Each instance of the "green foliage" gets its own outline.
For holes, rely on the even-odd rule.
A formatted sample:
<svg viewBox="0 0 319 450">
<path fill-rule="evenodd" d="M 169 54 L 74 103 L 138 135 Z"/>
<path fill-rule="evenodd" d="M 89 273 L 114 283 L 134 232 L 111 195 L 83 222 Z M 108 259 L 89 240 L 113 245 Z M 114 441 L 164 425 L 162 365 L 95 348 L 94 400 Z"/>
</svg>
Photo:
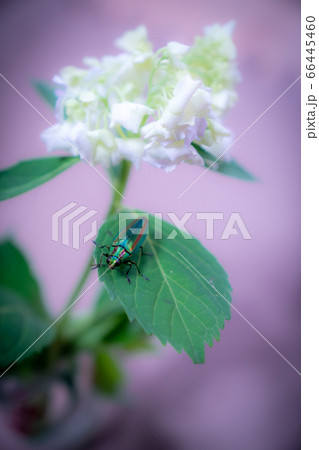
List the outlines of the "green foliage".
<svg viewBox="0 0 319 450">
<path fill-rule="evenodd" d="M 100 290 L 95 307 L 91 313 L 79 318 L 73 318 L 65 331 L 65 335 L 69 341 L 73 341 L 77 349 L 94 350 L 101 343 L 107 341 L 107 336 L 113 333 L 114 329 L 116 329 L 120 321 L 120 318 L 123 313 L 123 308 L 120 303 L 116 301 L 110 303 L 108 295 L 104 288 Z"/>
<path fill-rule="evenodd" d="M 0 171 L 0 200 L 5 200 L 21 194 L 34 188 L 46 182 L 78 162 L 81 158 L 72 156 L 68 157 L 51 157 L 32 159 L 23 161 L 15 165 Z"/>
<path fill-rule="evenodd" d="M 211 154 L 207 152 L 200 146 L 192 142 L 193 147 L 196 149 L 199 154 L 203 159 L 206 167 L 213 171 L 215 171 L 225 175 L 240 179 L 247 181 L 257 181 L 257 178 L 250 173 L 243 167 L 234 159 L 227 161 L 218 160 L 215 165 L 211 165 L 216 162 L 216 158 Z"/>
<path fill-rule="evenodd" d="M 26 301 L 16 292 L 0 287 L 0 366 L 5 367 L 19 358 L 27 357 L 43 348 L 52 342 L 54 337 L 54 333 L 52 329 L 45 333 L 34 345 L 32 345 L 46 329 L 50 325 L 49 321 L 37 315 Z M 32 346 L 26 353 L 24 353 L 31 344 Z"/>
<path fill-rule="evenodd" d="M 104 394 L 115 394 L 119 389 L 121 385 L 123 380 L 123 376 L 122 371 L 118 364 L 115 361 L 115 360 L 105 348 L 100 348 L 95 352 L 94 369 L 94 377 L 95 385 L 100 392 Z"/>
<path fill-rule="evenodd" d="M 181 232 L 168 223 L 163 222 L 162 239 L 154 239 L 155 226 L 160 226 L 157 220 L 150 214 L 149 233 L 144 245 L 144 250 L 152 255 L 134 255 L 133 259 L 138 263 L 141 270 L 150 280 L 150 282 L 137 275 L 133 267 L 130 273 L 131 284 L 128 283 L 123 270 L 107 270 L 107 266 L 99 267 L 99 275 L 104 283 L 111 299 L 121 302 L 130 320 L 136 319 L 147 333 L 156 335 L 164 345 L 168 342 L 180 353 L 183 349 L 191 357 L 194 363 L 203 363 L 205 354 L 204 346 L 205 342 L 211 346 L 214 339 L 218 341 L 220 337 L 220 329 L 224 329 L 224 321 L 230 319 L 231 286 L 228 281 L 227 275 L 214 256 L 207 251 L 196 239 L 185 239 Z M 110 244 L 111 240 L 108 230 L 115 236 L 118 232 L 118 215 L 114 215 L 100 228 L 97 240 L 99 244 Z M 95 259 L 99 261 L 102 250 L 97 247 L 95 251 Z M 188 261 L 202 274 L 203 278 L 185 261 L 183 257 Z M 168 239 L 172 232 L 176 235 L 175 239 Z M 106 264 L 104 256 L 101 263 Z"/>
<path fill-rule="evenodd" d="M 7 366 L 18 358 L 47 328 L 51 322 L 43 304 L 38 284 L 22 252 L 16 247 L 12 241 L 5 241 L 0 244 L 0 355 L 0 366 Z M 47 345 L 51 343 L 54 337 L 54 331 L 51 329 L 32 346 L 22 357 L 26 357 L 40 350 Z"/>
<path fill-rule="evenodd" d="M 98 317 L 98 325 L 103 325 L 104 333 L 100 342 L 107 344 L 124 348 L 128 351 L 148 350 L 152 348 L 148 341 L 148 337 L 137 321 L 130 322 L 123 309 L 122 305 L 118 299 L 111 300 L 106 290 L 102 287 L 100 294 L 97 300 L 94 312 L 94 323 L 93 327 L 95 328 Z"/>
<path fill-rule="evenodd" d="M 101 344 L 113 347 L 122 348 L 128 351 L 150 350 L 151 346 L 148 341 L 148 337 L 137 322 L 131 323 L 128 319 L 120 302 L 116 299 L 111 301 L 107 291 L 102 287 L 97 299 L 95 306 L 90 314 L 83 317 L 72 319 L 65 331 L 65 335 L 68 341 L 72 341 L 77 349 L 94 350 Z"/>
<path fill-rule="evenodd" d="M 32 272 L 24 255 L 12 241 L 7 240 L 0 243 L 0 366 L 7 366 L 18 358 L 47 328 L 52 323 L 42 301 L 39 285 Z M 52 342 L 54 337 L 54 332 L 51 328 L 41 339 L 27 351 L 23 357 L 30 356 Z"/>
<path fill-rule="evenodd" d="M 220 163 L 217 169 L 217 172 L 236 178 L 241 179 L 247 181 L 257 181 L 257 179 L 238 163 L 235 159 L 231 159 L 231 160 Z"/>
<path fill-rule="evenodd" d="M 52 108 L 54 108 L 57 100 L 57 95 L 56 97 L 55 91 L 56 87 L 52 84 L 44 81 L 42 80 L 33 80 L 32 83 L 33 88 L 34 88 L 43 100 Z"/>
<path fill-rule="evenodd" d="M 17 246 L 10 240 L 7 240 L 0 243 L 0 286 L 13 290 L 23 298 L 30 308 L 38 315 L 44 317 L 48 317 L 48 316 L 42 301 L 39 286 L 31 270 L 25 257 Z"/>
</svg>

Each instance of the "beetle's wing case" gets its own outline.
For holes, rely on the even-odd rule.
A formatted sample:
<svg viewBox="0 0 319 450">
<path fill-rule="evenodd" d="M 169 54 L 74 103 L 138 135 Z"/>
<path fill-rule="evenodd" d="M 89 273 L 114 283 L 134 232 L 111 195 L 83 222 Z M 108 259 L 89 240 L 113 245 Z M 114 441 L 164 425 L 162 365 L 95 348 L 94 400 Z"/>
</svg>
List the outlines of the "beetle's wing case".
<svg viewBox="0 0 319 450">
<path fill-rule="evenodd" d="M 146 238 L 147 233 L 148 221 L 146 217 L 140 217 L 136 222 L 132 228 L 135 228 L 139 230 L 139 234 L 133 234 L 132 232 L 132 238 L 134 237 L 131 248 L 133 253 L 139 250 L 139 249 L 143 244 Z"/>
<path fill-rule="evenodd" d="M 146 238 L 146 232 L 148 224 L 148 221 L 146 217 L 141 217 L 134 220 L 128 224 L 126 228 L 122 230 L 114 240 L 113 246 L 120 245 L 124 247 L 132 254 L 138 250 L 144 242 Z M 137 234 L 132 230 L 137 230 L 138 232 Z"/>
</svg>

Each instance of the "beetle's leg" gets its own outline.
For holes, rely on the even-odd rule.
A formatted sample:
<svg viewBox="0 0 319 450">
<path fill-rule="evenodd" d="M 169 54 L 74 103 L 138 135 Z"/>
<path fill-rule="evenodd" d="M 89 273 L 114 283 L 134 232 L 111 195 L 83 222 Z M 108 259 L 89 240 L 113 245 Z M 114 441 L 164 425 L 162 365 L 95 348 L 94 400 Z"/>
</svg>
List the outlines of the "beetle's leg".
<svg viewBox="0 0 319 450">
<path fill-rule="evenodd" d="M 107 245 L 100 245 L 97 243 L 95 242 L 97 241 L 92 241 L 98 248 L 102 249 L 106 247 L 109 251 L 110 249 L 111 248 Z"/>
<path fill-rule="evenodd" d="M 125 263 L 128 265 L 130 265 L 130 267 L 134 264 L 136 267 L 139 274 L 140 275 L 145 279 L 148 281 L 150 281 L 147 277 L 143 275 L 143 274 L 140 270 L 136 262 L 134 261 L 126 261 Z"/>
<path fill-rule="evenodd" d="M 103 256 L 106 256 L 106 259 L 109 255 L 106 253 L 102 253 L 100 257 L 99 263 L 98 264 L 92 265 L 91 270 L 93 270 L 102 266 L 106 266 L 101 264 L 101 263 Z"/>
<path fill-rule="evenodd" d="M 126 273 L 126 277 L 128 281 L 129 285 L 131 283 L 130 279 L 128 275 L 131 269 L 132 265 L 130 264 L 129 263 L 129 268 Z"/>
<path fill-rule="evenodd" d="M 107 253 L 102 253 L 100 257 L 99 263 L 94 265 L 92 265 L 91 270 L 93 270 L 106 265 L 102 265 L 101 263 L 103 256 L 106 256 L 106 258 L 110 255 Z M 107 245 L 100 245 L 95 241 L 92 242 L 97 246 L 97 248 L 101 249 L 106 248 L 109 250 L 110 250 L 110 247 Z"/>
<path fill-rule="evenodd" d="M 113 249 L 114 248 L 118 248 L 119 247 L 125 250 L 125 252 L 129 254 L 131 257 L 132 253 L 127 250 L 123 245 L 119 244 L 112 244 Z"/>
<path fill-rule="evenodd" d="M 140 247 L 141 251 L 142 256 L 143 255 L 151 256 L 153 255 L 149 253 L 145 253 L 143 247 L 143 246 Z"/>
</svg>

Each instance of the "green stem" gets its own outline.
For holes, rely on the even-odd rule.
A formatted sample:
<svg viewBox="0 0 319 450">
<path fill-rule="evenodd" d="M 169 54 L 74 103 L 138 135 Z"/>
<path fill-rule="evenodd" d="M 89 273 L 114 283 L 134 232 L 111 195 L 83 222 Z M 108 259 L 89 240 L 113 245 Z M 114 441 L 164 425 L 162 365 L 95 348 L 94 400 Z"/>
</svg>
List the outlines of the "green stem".
<svg viewBox="0 0 319 450">
<path fill-rule="evenodd" d="M 89 259 L 89 260 L 85 266 L 84 270 L 75 288 L 72 293 L 71 297 L 70 297 L 66 306 L 68 307 L 74 303 L 74 302 L 78 297 L 90 273 L 91 267 L 93 263 L 93 256 L 91 255 Z"/>
<path fill-rule="evenodd" d="M 110 174 L 111 180 L 113 184 L 116 189 L 117 190 L 113 189 L 113 195 L 112 202 L 108 211 L 106 218 L 118 211 L 121 207 L 124 193 L 127 183 L 131 168 L 131 162 L 127 161 L 128 160 L 123 160 L 119 166 L 114 170 L 110 170 Z"/>
<path fill-rule="evenodd" d="M 106 215 L 106 219 L 111 215 L 115 213 L 120 209 L 122 205 L 123 195 L 126 187 L 130 172 L 131 166 L 131 161 L 123 160 L 117 167 L 111 168 L 109 172 L 112 183 L 114 187 L 113 192 L 113 196 L 111 204 Z M 77 284 L 73 292 L 66 305 L 66 309 L 70 307 L 78 298 L 87 279 L 90 273 L 90 271 L 93 261 L 93 256 L 91 255 Z M 59 321 L 59 325 L 58 329 L 61 332 L 68 317 L 70 312 L 71 308 L 70 308 Z"/>
</svg>

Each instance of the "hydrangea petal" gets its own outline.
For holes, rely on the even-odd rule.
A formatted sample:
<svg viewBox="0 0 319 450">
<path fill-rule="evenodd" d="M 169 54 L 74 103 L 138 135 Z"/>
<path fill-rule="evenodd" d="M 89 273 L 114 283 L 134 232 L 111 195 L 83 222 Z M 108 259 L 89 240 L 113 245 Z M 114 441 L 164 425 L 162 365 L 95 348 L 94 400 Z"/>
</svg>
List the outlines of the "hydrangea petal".
<svg viewBox="0 0 319 450">
<path fill-rule="evenodd" d="M 141 122 L 144 116 L 152 114 L 154 110 L 144 105 L 130 102 L 124 102 L 120 103 L 117 103 L 112 106 L 111 113 L 111 119 L 110 128 L 114 127 L 118 124 L 121 125 L 128 130 L 134 133 L 138 132 Z"/>
<path fill-rule="evenodd" d="M 148 39 L 147 30 L 145 26 L 140 26 L 135 29 L 128 31 L 115 41 L 115 45 L 122 50 L 127 52 L 132 53 L 136 51 L 143 52 L 149 52 L 152 48 L 151 44 Z"/>
<path fill-rule="evenodd" d="M 73 154 L 79 154 L 93 164 L 102 164 L 105 168 L 118 163 L 124 158 L 130 160 L 138 167 L 142 159 L 169 172 L 183 161 L 202 165 L 202 160 L 191 144 L 195 142 L 214 154 L 221 153 L 230 138 L 230 134 L 220 121 L 222 114 L 233 105 L 236 99 L 234 84 L 239 80 L 234 58 L 236 54 L 232 37 L 233 23 L 222 26 L 217 24 L 207 28 L 203 37 L 196 38 L 194 45 L 189 46 L 173 41 L 154 54 L 147 36 L 147 30 L 143 25 L 126 33 L 115 42 L 123 52 L 116 56 L 105 56 L 101 58 L 84 58 L 84 68 L 69 66 L 64 68 L 54 80 L 58 86 L 55 114 L 58 122 L 55 129 L 47 129 L 41 134 L 49 151 L 65 149 Z"/>
</svg>

